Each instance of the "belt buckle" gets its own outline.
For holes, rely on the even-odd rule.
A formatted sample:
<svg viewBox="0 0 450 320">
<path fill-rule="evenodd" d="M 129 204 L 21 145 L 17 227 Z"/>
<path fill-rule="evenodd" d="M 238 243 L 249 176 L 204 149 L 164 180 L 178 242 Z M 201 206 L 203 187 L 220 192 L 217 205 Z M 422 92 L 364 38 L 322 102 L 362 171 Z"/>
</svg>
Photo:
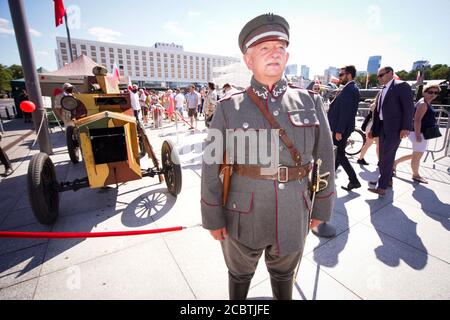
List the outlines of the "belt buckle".
<svg viewBox="0 0 450 320">
<path fill-rule="evenodd" d="M 277 169 L 277 178 L 278 182 L 283 183 L 287 183 L 289 179 L 289 175 L 288 174 L 289 170 L 287 166 L 279 166 Z M 282 175 L 281 174 L 282 170 L 285 170 L 285 179 L 282 179 Z"/>
</svg>

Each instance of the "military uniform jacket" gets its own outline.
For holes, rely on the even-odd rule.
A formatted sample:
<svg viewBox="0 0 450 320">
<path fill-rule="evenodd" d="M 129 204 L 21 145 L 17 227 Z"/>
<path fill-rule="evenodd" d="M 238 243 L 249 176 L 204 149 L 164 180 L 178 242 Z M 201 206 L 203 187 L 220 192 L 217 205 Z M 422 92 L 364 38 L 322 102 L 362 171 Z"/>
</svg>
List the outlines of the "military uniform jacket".
<svg viewBox="0 0 450 320">
<path fill-rule="evenodd" d="M 202 169 L 201 204 L 203 227 L 209 230 L 215 230 L 226 227 L 229 235 L 246 246 L 255 249 L 260 249 L 270 245 L 276 245 L 279 256 L 302 250 L 309 227 L 308 209 L 312 206 L 308 189 L 308 178 L 281 183 L 275 180 L 254 179 L 236 174 L 232 175 L 229 196 L 226 204 L 222 207 L 222 181 L 219 176 L 219 163 L 206 163 L 205 156 L 210 151 L 208 147 L 213 143 L 212 132 L 222 132 L 225 141 L 227 129 L 233 131 L 267 131 L 267 141 L 259 140 L 258 148 L 271 148 L 274 139 L 270 134 L 271 126 L 245 92 L 241 92 L 219 102 L 212 121 L 205 149 Z M 291 87 L 282 79 L 276 84 L 271 92 L 253 78 L 251 84 L 253 90 L 264 103 L 293 142 L 302 157 L 302 165 L 312 163 L 314 159 L 322 158 L 321 172 L 331 172 L 328 187 L 316 196 L 312 217 L 327 222 L 331 215 L 335 194 L 333 145 L 329 125 L 325 115 L 321 98 L 317 95 L 311 95 L 308 91 Z M 279 165 L 294 167 L 295 164 L 289 151 L 279 139 Z M 255 149 L 247 145 L 244 152 L 246 161 L 255 156 Z M 230 160 L 238 164 L 236 154 L 227 154 Z M 225 144 L 216 157 L 220 160 L 226 148 Z"/>
</svg>

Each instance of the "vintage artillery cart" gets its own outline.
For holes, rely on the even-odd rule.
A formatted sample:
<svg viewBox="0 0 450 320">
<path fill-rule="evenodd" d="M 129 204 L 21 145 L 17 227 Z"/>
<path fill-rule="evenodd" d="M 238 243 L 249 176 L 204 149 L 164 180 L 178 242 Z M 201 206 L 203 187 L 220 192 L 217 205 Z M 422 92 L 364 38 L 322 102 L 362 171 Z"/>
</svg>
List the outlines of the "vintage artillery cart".
<svg viewBox="0 0 450 320">
<path fill-rule="evenodd" d="M 163 142 L 161 153 L 161 165 L 156 157 L 144 127 L 141 122 L 136 120 L 131 107 L 129 93 L 119 93 L 117 82 L 113 79 L 107 78 L 105 69 L 97 66 L 93 71 L 95 76 L 86 78 L 87 93 L 76 93 L 72 96 L 66 96 L 61 99 L 61 106 L 72 114 L 72 121 L 66 126 L 66 140 L 70 158 L 73 163 L 78 163 L 82 154 L 87 176 L 73 181 L 58 182 L 56 176 L 53 163 L 47 154 L 41 153 L 34 155 L 30 162 L 28 170 L 28 191 L 30 203 L 35 216 L 40 223 L 50 225 L 56 221 L 59 213 L 59 193 L 67 191 L 76 191 L 82 188 L 99 188 L 140 179 L 147 176 L 153 177 L 157 175 L 161 184 L 165 180 L 169 193 L 176 196 L 180 193 L 182 182 L 181 168 L 177 152 L 172 142 L 167 140 Z M 141 158 L 146 154 L 152 162 L 154 167 L 142 169 L 140 163 Z"/>
</svg>

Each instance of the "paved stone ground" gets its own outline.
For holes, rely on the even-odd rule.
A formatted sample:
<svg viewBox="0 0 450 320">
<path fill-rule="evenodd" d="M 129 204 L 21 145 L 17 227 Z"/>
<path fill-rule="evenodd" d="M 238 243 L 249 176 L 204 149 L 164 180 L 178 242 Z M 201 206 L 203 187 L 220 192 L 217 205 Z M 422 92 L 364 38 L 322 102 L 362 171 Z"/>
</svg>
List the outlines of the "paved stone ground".
<svg viewBox="0 0 450 320">
<path fill-rule="evenodd" d="M 183 188 L 177 199 L 167 193 L 165 184 L 159 184 L 156 178 L 146 178 L 106 190 L 84 190 L 62 193 L 60 199 L 60 216 L 54 226 L 46 227 L 37 223 L 29 206 L 26 187 L 26 177 L 29 160 L 39 150 L 35 147 L 29 150 L 35 136 L 31 134 L 9 148 L 8 153 L 13 162 L 14 174 L 0 180 L 0 229 L 20 231 L 105 231 L 134 230 L 182 226 L 193 226 L 180 232 L 130 237 L 54 240 L 0 239 L 0 299 L 227 299 L 227 272 L 218 242 L 214 241 L 206 231 L 196 225 L 201 223 L 200 202 L 201 152 L 206 133 L 201 131 L 191 132 L 180 124 L 178 138 L 173 125 L 161 130 L 147 130 L 158 153 L 164 138 L 177 142 L 183 169 Z M 447 156 L 435 163 L 429 158 L 422 166 L 422 173 L 431 182 L 427 185 L 416 185 L 411 180 L 411 173 L 408 162 L 399 166 L 393 189 L 382 199 L 367 191 L 368 181 L 377 179 L 376 156 L 373 147 L 365 158 L 371 164 L 365 167 L 357 165 L 355 159 L 351 160 L 363 184 L 362 188 L 348 193 L 339 187 L 348 183 L 345 172 L 338 172 L 336 204 L 331 221 L 338 229 L 338 235 L 330 240 L 309 235 L 294 294 L 294 299 L 450 299 L 450 186 L 450 160 Z M 72 165 L 66 151 L 64 134 L 56 127 L 51 134 L 54 153 L 52 157 L 59 181 L 79 178 L 85 175 L 83 163 Z M 269 299 L 271 295 L 269 276 L 262 260 L 252 282 L 249 299 Z M 2 145 L 24 136 L 30 129 L 16 119 L 4 124 L 6 131 Z M 410 150 L 401 148 L 399 154 L 406 154 Z"/>
</svg>

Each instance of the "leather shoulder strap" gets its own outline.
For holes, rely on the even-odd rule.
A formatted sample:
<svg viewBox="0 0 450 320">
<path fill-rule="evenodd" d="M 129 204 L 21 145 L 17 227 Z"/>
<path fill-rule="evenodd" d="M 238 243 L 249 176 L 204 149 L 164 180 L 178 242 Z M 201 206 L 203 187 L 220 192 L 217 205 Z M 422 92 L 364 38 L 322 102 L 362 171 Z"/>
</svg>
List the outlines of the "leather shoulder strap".
<svg viewBox="0 0 450 320">
<path fill-rule="evenodd" d="M 285 130 L 281 127 L 277 121 L 272 115 L 266 108 L 260 98 L 258 98 L 251 87 L 247 87 L 246 91 L 248 95 L 258 108 L 264 117 L 269 123 L 273 129 L 278 129 L 280 138 L 286 146 L 290 152 L 292 158 L 296 165 L 299 166 L 301 165 L 301 155 L 295 147 L 293 142 L 288 136 Z"/>
</svg>

